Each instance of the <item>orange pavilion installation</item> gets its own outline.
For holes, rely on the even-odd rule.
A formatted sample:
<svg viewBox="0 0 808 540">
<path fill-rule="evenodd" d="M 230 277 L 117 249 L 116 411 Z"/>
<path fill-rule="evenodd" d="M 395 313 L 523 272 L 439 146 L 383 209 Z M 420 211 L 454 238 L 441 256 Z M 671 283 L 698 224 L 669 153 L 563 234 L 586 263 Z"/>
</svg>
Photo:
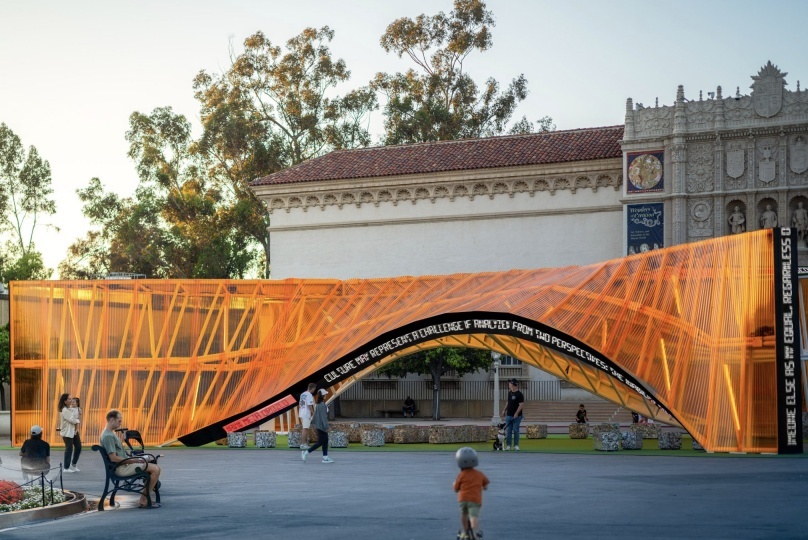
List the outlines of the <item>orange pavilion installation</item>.
<svg viewBox="0 0 808 540">
<path fill-rule="evenodd" d="M 212 442 L 229 432 L 253 428 L 273 419 L 288 425 L 296 421 L 296 400 L 310 380 L 319 383 L 335 396 L 380 366 L 412 352 L 439 346 L 474 347 L 511 355 L 628 409 L 685 429 L 709 451 L 802 453 L 801 412 L 803 408 L 800 353 L 801 292 L 796 269 L 796 231 L 789 229 L 770 229 L 673 247 L 586 266 L 484 273 L 355 280 L 310 279 L 264 280 L 120 280 L 15 282 L 11 286 L 12 443 L 21 444 L 32 424 L 54 425 L 58 396 L 65 391 L 81 398 L 85 416 L 83 438 L 97 440 L 108 408 L 121 409 L 125 424 L 140 431 L 149 445 L 178 441 L 194 446 Z"/>
</svg>

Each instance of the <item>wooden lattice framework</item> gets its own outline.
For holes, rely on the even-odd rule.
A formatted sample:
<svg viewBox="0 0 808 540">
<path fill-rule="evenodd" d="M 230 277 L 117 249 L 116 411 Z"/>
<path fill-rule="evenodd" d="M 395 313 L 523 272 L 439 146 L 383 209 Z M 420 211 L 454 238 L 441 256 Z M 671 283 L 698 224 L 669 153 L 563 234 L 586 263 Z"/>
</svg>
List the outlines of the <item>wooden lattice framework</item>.
<svg viewBox="0 0 808 540">
<path fill-rule="evenodd" d="M 57 397 L 65 390 L 81 397 L 85 413 L 84 439 L 97 440 L 108 408 L 120 408 L 128 425 L 140 430 L 149 445 L 178 440 L 194 445 L 211 441 L 228 431 L 257 426 L 271 418 L 294 423 L 294 402 L 308 381 L 318 382 L 336 395 L 381 365 L 416 350 L 447 345 L 484 348 L 514 356 L 618 404 L 664 422 L 683 426 L 710 451 L 797 452 L 788 443 L 781 379 L 780 304 L 777 290 L 784 255 L 777 242 L 791 241 L 790 230 L 762 231 L 673 247 L 583 267 L 345 281 L 305 279 L 239 281 L 177 280 L 68 281 L 15 282 L 11 286 L 13 444 L 21 444 L 31 424 L 55 425 Z M 798 369 L 795 399 L 801 409 Z"/>
</svg>

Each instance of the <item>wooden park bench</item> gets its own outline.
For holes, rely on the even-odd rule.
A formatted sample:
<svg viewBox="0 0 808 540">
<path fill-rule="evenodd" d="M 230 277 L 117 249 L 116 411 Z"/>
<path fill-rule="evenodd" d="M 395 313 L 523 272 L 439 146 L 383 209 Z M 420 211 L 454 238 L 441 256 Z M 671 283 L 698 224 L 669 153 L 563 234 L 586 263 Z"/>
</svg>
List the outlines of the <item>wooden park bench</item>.
<svg viewBox="0 0 808 540">
<path fill-rule="evenodd" d="M 115 494 L 120 491 L 142 494 L 145 487 L 149 485 L 150 475 L 145 469 L 149 462 L 147 455 L 134 456 L 126 459 L 121 462 L 113 463 L 104 448 L 99 445 L 93 445 L 92 450 L 97 452 L 101 455 L 104 462 L 106 477 L 104 492 L 98 504 L 98 511 L 104 511 L 104 502 L 108 494 L 110 504 L 114 505 Z M 138 467 L 135 474 L 128 476 L 120 476 L 116 474 L 116 467 L 124 463 L 131 463 L 143 462 L 143 468 Z M 160 493 L 159 495 L 160 482 L 158 482 L 154 489 L 156 503 L 160 503 Z M 147 506 L 152 507 L 151 497 L 147 497 Z"/>
</svg>

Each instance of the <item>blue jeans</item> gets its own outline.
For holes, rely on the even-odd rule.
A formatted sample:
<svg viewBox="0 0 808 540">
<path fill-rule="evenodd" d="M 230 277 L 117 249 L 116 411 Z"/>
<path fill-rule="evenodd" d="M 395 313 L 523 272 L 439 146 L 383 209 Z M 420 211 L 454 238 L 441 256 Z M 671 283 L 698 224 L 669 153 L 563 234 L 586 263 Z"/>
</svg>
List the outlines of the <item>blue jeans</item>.
<svg viewBox="0 0 808 540">
<path fill-rule="evenodd" d="M 510 416 L 505 416 L 506 426 L 506 446 L 511 446 L 512 438 L 514 446 L 518 446 L 520 434 L 520 426 L 523 416 L 520 415 L 516 417 Z"/>
</svg>

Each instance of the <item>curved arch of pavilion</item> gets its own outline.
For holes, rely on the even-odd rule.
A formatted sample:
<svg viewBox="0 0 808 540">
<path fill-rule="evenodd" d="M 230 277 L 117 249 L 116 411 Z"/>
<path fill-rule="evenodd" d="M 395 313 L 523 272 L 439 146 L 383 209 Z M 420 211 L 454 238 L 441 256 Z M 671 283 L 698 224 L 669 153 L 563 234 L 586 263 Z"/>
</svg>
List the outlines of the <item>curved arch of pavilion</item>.
<svg viewBox="0 0 808 540">
<path fill-rule="evenodd" d="M 17 282 L 11 286 L 13 443 L 20 444 L 31 424 L 49 425 L 62 390 L 81 396 L 85 412 L 85 437 L 98 437 L 108 408 L 120 408 L 128 425 L 140 430 L 150 445 L 175 440 L 196 446 L 222 437 L 226 432 L 249 428 L 293 409 L 307 382 L 314 380 L 338 394 L 382 364 L 419 349 L 448 345 L 482 348 L 507 353 L 625 407 L 688 430 L 709 451 L 802 452 L 799 422 L 789 422 L 802 410 L 799 373 L 796 263 L 786 245 L 796 240 L 793 231 L 777 229 L 737 235 L 664 249 L 583 267 L 345 281 L 304 279 L 239 281 L 171 280 Z"/>
</svg>

